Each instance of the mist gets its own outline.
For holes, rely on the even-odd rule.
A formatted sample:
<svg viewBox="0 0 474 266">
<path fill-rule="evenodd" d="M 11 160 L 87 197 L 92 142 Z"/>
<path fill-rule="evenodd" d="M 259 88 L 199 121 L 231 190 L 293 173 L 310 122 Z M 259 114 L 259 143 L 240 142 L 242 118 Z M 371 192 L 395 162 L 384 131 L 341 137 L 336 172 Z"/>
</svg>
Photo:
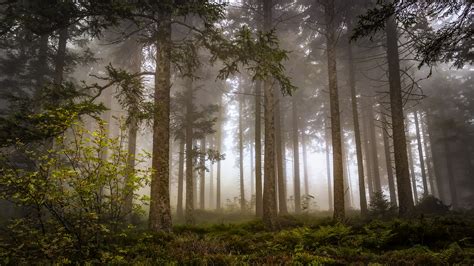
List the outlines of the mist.
<svg viewBox="0 0 474 266">
<path fill-rule="evenodd" d="M 474 98 L 472 28 L 473 7 L 471 1 L 332 1 L 328 0 L 134 1 L 48 1 L 3 1 L 0 5 L 0 255 L 2 263 L 77 263 L 276 264 L 344 264 L 349 263 L 472 264 L 472 240 L 474 236 Z"/>
</svg>

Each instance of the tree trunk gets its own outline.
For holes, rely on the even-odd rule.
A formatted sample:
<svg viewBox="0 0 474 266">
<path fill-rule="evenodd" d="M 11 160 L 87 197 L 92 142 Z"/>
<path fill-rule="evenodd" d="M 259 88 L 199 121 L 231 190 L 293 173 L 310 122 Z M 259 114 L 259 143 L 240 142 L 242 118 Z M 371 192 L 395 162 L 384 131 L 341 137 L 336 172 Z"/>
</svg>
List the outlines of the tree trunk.
<svg viewBox="0 0 474 266">
<path fill-rule="evenodd" d="M 200 197 L 200 202 L 199 200 L 200 205 L 200 209 L 203 210 L 205 209 L 205 183 L 206 185 L 205 178 L 205 174 L 206 172 L 205 167 L 205 163 L 206 143 L 206 139 L 204 136 L 201 140 L 200 149 Z"/>
<path fill-rule="evenodd" d="M 209 194 L 208 198 L 209 206 L 207 206 L 211 209 L 214 208 L 214 201 L 213 203 L 214 195 L 214 165 L 212 162 L 210 165 L 209 190 Z M 210 140 L 210 146 L 209 144 L 210 149 L 216 150 L 215 149 L 215 142 L 214 144 L 215 139 L 213 135 Z"/>
<path fill-rule="evenodd" d="M 415 120 L 416 134 L 417 140 L 418 152 L 422 177 L 423 187 L 424 190 L 423 195 L 425 197 L 429 194 L 428 187 L 427 179 L 425 169 L 425 165 L 423 152 L 421 140 L 420 127 L 418 117 L 418 113 L 416 110 L 414 113 Z"/>
<path fill-rule="evenodd" d="M 128 137 L 128 145 L 127 172 L 124 181 L 125 185 L 126 193 L 124 201 L 124 212 L 127 217 L 127 219 L 129 222 L 131 217 L 133 206 L 133 193 L 134 195 L 133 187 L 131 179 L 135 171 L 136 142 L 138 129 L 138 123 L 136 117 L 133 115 L 131 115 L 129 124 Z"/>
<path fill-rule="evenodd" d="M 254 195 L 255 191 L 255 185 L 254 166 L 254 148 L 252 144 L 252 142 L 249 146 L 250 154 L 250 199 L 252 199 Z"/>
<path fill-rule="evenodd" d="M 59 34 L 57 53 L 55 61 L 55 63 L 54 84 L 60 84 L 63 82 L 65 63 L 66 52 L 66 48 L 68 36 L 68 29 L 66 28 L 62 28 L 64 29 L 60 29 Z"/>
<path fill-rule="evenodd" d="M 278 228 L 276 217 L 277 214 L 275 196 L 275 126 L 274 124 L 275 120 L 274 116 L 275 112 L 274 110 L 275 102 L 274 91 L 272 87 L 272 83 L 270 79 L 266 79 L 264 82 L 264 114 L 265 140 L 264 173 L 263 209 L 263 223 L 267 229 L 274 230 Z M 271 28 L 272 18 L 272 0 L 264 0 L 263 6 L 264 14 L 264 31 L 269 32 Z"/>
<path fill-rule="evenodd" d="M 390 147 L 389 139 L 388 134 L 388 122 L 384 113 L 383 114 L 382 106 L 381 104 L 382 125 L 383 127 L 383 139 L 385 155 L 386 166 L 387 172 L 387 176 L 389 188 L 390 200 L 392 206 L 396 206 L 397 204 L 396 192 L 393 174 L 393 170 Z"/>
<path fill-rule="evenodd" d="M 239 126 L 239 134 L 238 132 L 239 140 L 239 155 L 240 185 L 240 202 L 241 212 L 245 212 L 245 199 L 244 178 L 244 159 L 243 138 L 243 117 L 242 119 L 243 113 L 243 97 L 239 97 L 239 122 L 238 120 Z"/>
<path fill-rule="evenodd" d="M 414 165 L 412 151 L 411 142 L 410 137 L 407 143 L 408 153 L 408 159 L 412 185 L 413 196 L 415 204 L 419 203 L 418 202 L 418 195 L 417 190 L 416 175 L 414 169 Z"/>
<path fill-rule="evenodd" d="M 459 207 L 458 205 L 457 190 L 456 185 L 453 168 L 452 158 L 452 154 L 450 150 L 449 135 L 445 125 L 441 125 L 442 128 L 443 140 L 442 139 L 443 145 L 444 153 L 446 161 L 446 166 L 449 183 L 449 189 L 451 200 L 451 204 L 453 208 L 453 209 L 457 209 Z M 447 120 L 447 116 L 443 114 L 443 115 L 442 119 Z"/>
<path fill-rule="evenodd" d="M 276 85 L 274 89 L 276 101 L 274 106 L 275 112 L 275 127 L 276 161 L 277 169 L 276 173 L 278 193 L 276 194 L 277 198 L 279 213 L 284 215 L 288 213 L 287 203 L 286 182 L 286 173 L 284 167 L 285 162 L 284 158 L 285 147 L 284 140 L 281 133 L 281 110 L 280 112 L 282 96 Z"/>
<path fill-rule="evenodd" d="M 297 111 L 296 100 L 294 95 L 292 98 L 292 112 L 293 138 L 293 155 L 294 185 L 294 189 L 295 211 L 297 214 L 301 212 L 301 198 L 300 183 L 299 150 L 298 118 Z"/>
<path fill-rule="evenodd" d="M 216 209 L 219 210 L 221 209 L 221 163 L 220 159 L 217 163 L 217 167 L 216 186 Z M 221 101 L 221 105 L 219 108 L 218 120 L 217 139 L 216 138 L 217 146 L 217 150 L 220 154 L 222 151 L 221 152 L 222 145 L 222 133 L 223 127 L 222 129 L 223 110 L 224 106 L 222 102 Z"/>
<path fill-rule="evenodd" d="M 375 117 L 373 109 L 374 108 L 371 100 L 369 100 L 369 103 L 367 107 L 368 109 L 369 128 L 370 138 L 372 161 L 372 167 L 374 192 L 378 192 L 379 193 L 382 191 L 381 184 L 379 168 L 378 157 L 377 142 L 376 131 L 375 122 L 374 124 Z"/>
<path fill-rule="evenodd" d="M 263 214 L 262 195 L 262 159 L 261 136 L 261 88 L 262 82 L 257 79 L 255 86 L 255 179 L 256 211 L 256 216 L 260 218 Z"/>
<path fill-rule="evenodd" d="M 183 217 L 183 203 L 184 173 L 184 164 L 185 144 L 185 140 L 180 140 L 179 154 L 178 171 L 178 185 L 177 206 L 177 215 L 178 219 L 182 219 Z"/>
<path fill-rule="evenodd" d="M 302 136 L 302 140 L 303 158 L 303 162 L 304 180 L 304 192 L 307 197 L 309 194 L 309 187 L 308 172 L 307 153 L 307 149 L 306 145 L 307 140 L 306 135 L 303 131 Z"/>
<path fill-rule="evenodd" d="M 166 15 L 162 26 L 160 26 L 160 33 L 156 45 L 157 52 L 156 61 L 155 82 L 153 132 L 153 147 L 152 166 L 153 172 L 151 182 L 151 194 L 149 220 L 149 226 L 152 231 L 171 231 L 172 224 L 171 219 L 169 185 L 169 150 L 170 128 L 170 90 L 171 86 L 170 77 L 171 53 L 171 20 L 170 15 Z"/>
<path fill-rule="evenodd" d="M 430 114 L 429 109 L 426 113 L 426 119 L 427 131 L 429 138 L 432 155 L 433 161 L 433 166 L 434 174 L 436 178 L 436 189 L 438 192 L 438 196 L 443 202 L 447 202 L 447 199 L 443 189 L 443 185 L 444 183 L 442 179 L 440 166 L 441 168 L 441 158 L 440 158 L 438 153 L 434 150 L 435 142 L 436 144 L 433 134 L 434 131 L 432 118 Z"/>
<path fill-rule="evenodd" d="M 429 138 L 427 133 L 422 119 L 420 126 L 421 128 L 421 133 L 423 137 L 423 143 L 425 152 L 426 162 L 430 187 L 431 194 L 439 198 L 439 194 L 436 186 L 435 185 L 436 176 L 433 167 L 433 162 L 432 158 L 431 143 L 428 147 L 428 142 L 430 142 Z"/>
<path fill-rule="evenodd" d="M 330 157 L 331 153 L 330 151 L 330 147 L 328 127 L 327 119 L 325 119 L 324 127 L 325 129 L 325 142 L 326 162 L 327 179 L 328 193 L 328 206 L 330 211 L 334 210 L 333 209 L 333 203 L 332 188 L 331 183 L 332 185 L 331 178 L 331 168 L 330 163 L 331 165 Z"/>
<path fill-rule="evenodd" d="M 367 180 L 369 195 L 369 200 L 371 200 L 374 194 L 373 181 L 373 172 L 370 148 L 369 135 L 369 125 L 368 121 L 369 117 L 368 117 L 366 112 L 364 112 L 365 114 L 365 119 L 363 120 L 364 140 L 363 139 L 364 144 L 365 164 L 367 167 Z"/>
<path fill-rule="evenodd" d="M 406 141 L 403 110 L 403 105 L 400 74 L 398 43 L 397 24 L 394 16 L 392 15 L 386 22 L 387 48 L 387 55 L 389 74 L 390 96 L 390 102 L 392 122 L 395 164 L 396 172 L 398 193 L 399 205 L 399 216 L 406 216 L 414 207 L 410 182 L 407 153 Z"/>
<path fill-rule="evenodd" d="M 185 222 L 188 224 L 194 224 L 195 220 L 194 219 L 194 172 L 193 159 L 194 155 L 193 148 L 193 105 L 192 101 L 193 97 L 193 84 L 192 79 L 188 78 L 187 81 L 186 114 L 185 136 L 186 162 L 186 191 L 185 214 Z"/>
<path fill-rule="evenodd" d="M 359 121 L 358 106 L 358 102 L 356 92 L 356 84 L 354 66 L 353 54 L 352 50 L 352 46 L 350 42 L 348 42 L 348 54 L 349 76 L 349 84 L 351 92 L 352 117 L 353 119 L 356 154 L 358 170 L 359 195 L 360 199 L 360 203 L 361 215 L 364 216 L 367 214 L 367 203 L 365 185 L 364 167 L 363 163 L 362 152 L 361 138 Z M 350 24 L 348 28 L 352 28 Z"/>
<path fill-rule="evenodd" d="M 343 160 L 342 155 L 341 130 L 340 119 L 339 100 L 337 83 L 336 50 L 337 38 L 335 21 L 334 2 L 330 0 L 325 2 L 325 15 L 326 27 L 327 49 L 328 72 L 329 84 L 330 105 L 331 121 L 331 130 L 333 153 L 333 170 L 334 176 L 333 180 L 334 184 L 334 213 L 333 218 L 338 221 L 342 221 L 345 217 L 344 194 Z"/>
<path fill-rule="evenodd" d="M 124 208 L 130 222 L 133 206 L 133 196 L 134 190 L 133 186 L 130 186 L 132 176 L 135 171 L 135 164 L 136 148 L 137 136 L 139 128 L 139 122 L 137 116 L 139 111 L 137 106 L 132 106 L 128 111 L 129 120 L 128 131 L 128 151 L 127 166 L 128 172 L 124 179 L 125 187 L 127 188 L 126 195 L 124 203 Z M 130 63 L 129 67 L 131 72 L 139 72 L 141 69 L 142 58 L 142 54 L 141 46 L 135 45 L 132 51 Z M 138 40 L 132 39 L 136 42 Z"/>
</svg>

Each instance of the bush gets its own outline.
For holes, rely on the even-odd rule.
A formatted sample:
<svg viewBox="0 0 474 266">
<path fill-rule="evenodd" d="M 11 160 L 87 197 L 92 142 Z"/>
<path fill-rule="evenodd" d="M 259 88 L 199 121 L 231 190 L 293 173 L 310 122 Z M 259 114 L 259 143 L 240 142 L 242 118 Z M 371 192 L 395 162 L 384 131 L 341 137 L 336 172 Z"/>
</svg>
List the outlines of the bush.
<svg viewBox="0 0 474 266">
<path fill-rule="evenodd" d="M 42 147 L 33 147 L 16 142 L 16 152 L 21 152 L 32 167 L 22 167 L 8 162 L 9 155 L 5 151 L 0 158 L 1 169 L 0 176 L 0 198 L 14 202 L 17 206 L 21 206 L 26 214 L 10 222 L 8 231 L 1 236 L 0 253 L 15 260 L 48 261 L 52 262 L 71 260 L 78 261 L 91 259 L 99 262 L 116 261 L 121 258 L 110 255 L 110 244 L 127 235 L 131 229 L 126 220 L 131 211 L 124 208 L 125 201 L 141 186 L 147 181 L 149 171 L 131 170 L 127 163 L 128 155 L 122 146 L 123 141 L 118 138 L 107 138 L 104 123 L 100 123 L 96 131 L 88 131 L 79 123 L 70 132 L 56 138 L 54 142 L 54 148 L 47 150 Z M 141 212 L 139 205 L 134 205 L 132 211 Z M 108 149 L 108 159 L 103 159 L 103 153 Z M 129 177 L 125 183 L 123 176 Z M 142 161 L 138 155 L 137 162 Z"/>
<path fill-rule="evenodd" d="M 442 215 L 448 213 L 450 209 L 450 206 L 446 205 L 439 199 L 431 195 L 430 195 L 423 197 L 419 203 L 415 206 L 415 212 L 418 214 L 429 214 Z"/>
</svg>

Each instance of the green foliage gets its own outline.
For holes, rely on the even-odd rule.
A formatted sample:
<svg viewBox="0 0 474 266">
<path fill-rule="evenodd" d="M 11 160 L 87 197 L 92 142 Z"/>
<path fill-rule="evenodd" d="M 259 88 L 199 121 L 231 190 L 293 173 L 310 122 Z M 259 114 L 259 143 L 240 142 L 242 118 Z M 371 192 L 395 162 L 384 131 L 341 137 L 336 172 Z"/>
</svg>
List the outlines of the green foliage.
<svg viewBox="0 0 474 266">
<path fill-rule="evenodd" d="M 440 215 L 445 214 L 449 212 L 450 206 L 446 205 L 439 199 L 431 195 L 430 195 L 423 197 L 419 203 L 415 206 L 415 212 L 419 213 L 420 214 L 435 214 Z"/>
<path fill-rule="evenodd" d="M 382 192 L 375 192 L 371 198 L 369 206 L 369 211 L 368 216 L 371 218 L 382 219 L 386 219 L 396 217 L 397 211 L 396 207 L 391 204 L 386 197 Z"/>
<path fill-rule="evenodd" d="M 25 214 L 14 220 L 8 226 L 9 232 L 1 235 L 0 253 L 4 257 L 26 261 L 34 259 L 60 261 L 62 257 L 77 260 L 96 258 L 106 259 L 108 245 L 120 238 L 126 237 L 131 228 L 125 222 L 125 217 L 129 214 L 124 211 L 123 205 L 126 197 L 148 182 L 148 171 L 136 169 L 132 174 L 127 166 L 128 155 L 122 146 L 122 140 L 118 138 L 106 138 L 105 123 L 99 123 L 98 130 L 88 131 L 79 124 L 74 125 L 70 131 L 56 138 L 51 149 L 46 151 L 42 148 L 37 149 L 19 142 L 15 143 L 14 154 L 20 154 L 28 167 L 11 160 L 13 155 L 7 149 L 2 153 L 0 163 L 0 198 L 14 202 Z M 140 213 L 141 209 L 137 204 L 133 210 Z M 137 156 L 137 164 L 143 160 Z M 124 183 L 124 178 L 127 174 L 127 183 Z M 103 155 L 108 151 L 107 160 Z"/>
</svg>

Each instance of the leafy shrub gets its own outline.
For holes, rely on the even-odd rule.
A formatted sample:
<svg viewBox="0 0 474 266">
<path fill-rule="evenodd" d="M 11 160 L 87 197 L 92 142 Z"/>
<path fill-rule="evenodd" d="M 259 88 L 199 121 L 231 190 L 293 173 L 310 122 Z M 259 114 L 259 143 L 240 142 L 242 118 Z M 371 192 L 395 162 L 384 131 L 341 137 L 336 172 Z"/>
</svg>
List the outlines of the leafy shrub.
<svg viewBox="0 0 474 266">
<path fill-rule="evenodd" d="M 98 130 L 88 131 L 78 123 L 70 132 L 56 138 L 54 142 L 54 148 L 47 150 L 16 143 L 16 152 L 21 151 L 26 161 L 30 162 L 33 167 L 23 167 L 10 163 L 6 152 L 1 155 L 0 182 L 0 198 L 9 200 L 22 207 L 27 214 L 11 222 L 8 233 L 2 234 L 0 252 L 11 258 L 33 260 L 57 261 L 63 258 L 72 260 L 95 259 L 99 262 L 112 261 L 119 261 L 121 257 L 115 257 L 110 254 L 108 244 L 113 243 L 121 236 L 126 235 L 130 230 L 126 222 L 129 212 L 124 206 L 126 200 L 139 187 L 147 182 L 148 172 L 140 170 L 131 170 L 127 163 L 128 155 L 122 146 L 123 141 L 119 138 L 107 138 L 104 123 L 100 123 Z M 141 212 L 139 205 L 135 205 L 133 211 Z M 103 154 L 108 149 L 108 160 Z M 142 161 L 138 155 L 137 162 Z M 129 177 L 124 182 L 124 176 Z"/>
</svg>

